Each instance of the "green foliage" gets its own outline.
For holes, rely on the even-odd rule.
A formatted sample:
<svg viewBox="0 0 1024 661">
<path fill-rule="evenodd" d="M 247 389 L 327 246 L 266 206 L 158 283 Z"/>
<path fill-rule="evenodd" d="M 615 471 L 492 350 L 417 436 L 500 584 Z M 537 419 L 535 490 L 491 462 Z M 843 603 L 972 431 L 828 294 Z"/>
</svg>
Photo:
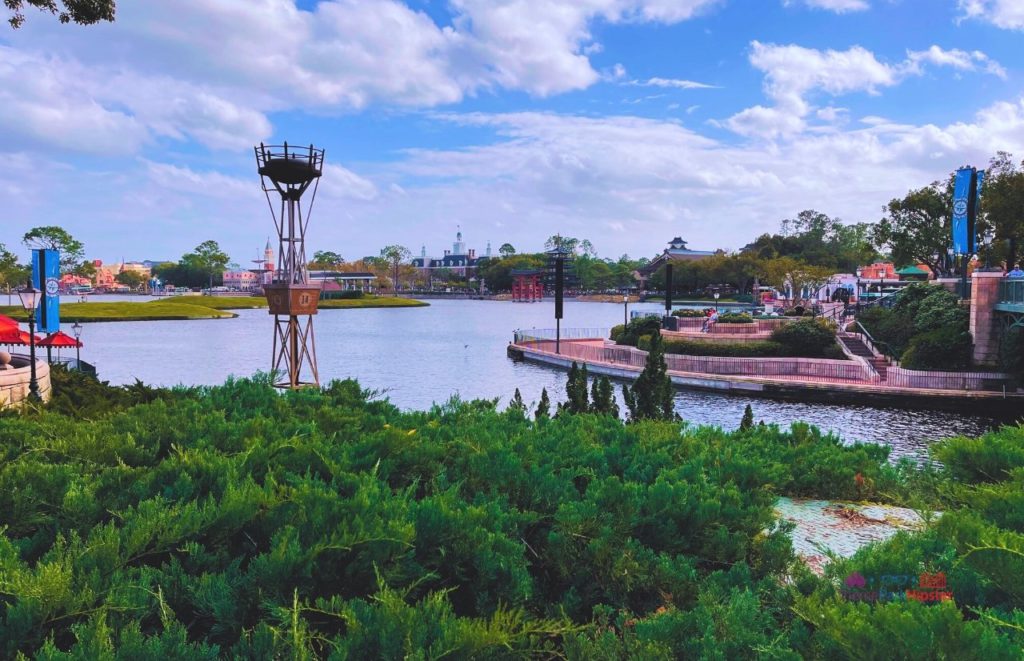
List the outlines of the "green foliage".
<svg viewBox="0 0 1024 661">
<path fill-rule="evenodd" d="M 719 315 L 718 323 L 730 323 L 749 324 L 754 322 L 752 316 L 746 313 L 725 313 Z"/>
<path fill-rule="evenodd" d="M 969 311 L 961 305 L 956 295 L 941 287 L 924 283 L 915 283 L 906 287 L 898 294 L 891 310 L 875 307 L 867 309 L 859 315 L 858 320 L 876 340 L 883 342 L 902 363 L 904 367 L 912 369 L 956 370 L 970 368 Z"/>
<path fill-rule="evenodd" d="M 587 385 L 588 381 L 588 369 L 585 363 L 580 367 L 574 360 L 568 374 L 566 389 L 567 399 L 559 408 L 560 412 L 564 412 L 576 414 L 589 412 L 590 408 Z"/>
<path fill-rule="evenodd" d="M 658 317 L 638 317 L 630 320 L 629 324 L 625 326 L 619 325 L 613 328 L 610 336 L 612 340 L 621 345 L 638 346 L 639 339 L 643 336 L 659 333 L 661 326 L 661 319 Z"/>
<path fill-rule="evenodd" d="M 527 408 L 525 403 L 518 388 L 516 388 L 513 396 L 510 401 L 508 410 L 526 414 L 525 413 Z"/>
<path fill-rule="evenodd" d="M 969 368 L 971 363 L 971 338 L 969 333 L 954 327 L 944 327 L 916 335 L 911 341 L 907 349 L 902 356 L 901 366 L 908 369 L 929 370 L 964 370 Z"/>
<path fill-rule="evenodd" d="M 672 316 L 684 318 L 702 318 L 706 316 L 705 312 L 701 310 L 684 308 L 675 310 L 672 312 Z"/>
<path fill-rule="evenodd" d="M 998 431 L 988 433 L 978 438 L 954 437 L 940 441 L 931 447 L 931 452 L 946 468 L 956 480 L 971 483 L 984 483 L 1004 481 L 1010 478 L 1012 471 L 1024 467 L 1024 424 L 1013 427 L 1005 427 Z"/>
<path fill-rule="evenodd" d="M 611 382 L 606 376 L 601 376 L 593 381 L 591 393 L 591 412 L 601 414 L 610 415 L 617 418 L 619 414 L 618 406 L 615 400 Z"/>
<path fill-rule="evenodd" d="M 23 235 L 22 241 L 25 246 L 32 249 L 49 249 L 56 250 L 59 254 L 61 273 L 69 273 L 76 270 L 85 253 L 84 244 L 75 238 L 63 228 L 58 226 L 43 226 L 32 228 Z"/>
<path fill-rule="evenodd" d="M 810 357 L 824 355 L 827 350 L 835 346 L 836 342 L 835 338 L 836 332 L 834 325 L 826 320 L 817 318 L 796 321 L 784 324 L 772 332 L 771 337 L 772 341 L 779 344 L 787 355 L 798 355 Z"/>
<path fill-rule="evenodd" d="M 356 300 L 365 298 L 366 296 L 365 292 L 358 290 L 342 290 L 340 291 L 322 291 L 320 296 L 322 300 Z"/>
<path fill-rule="evenodd" d="M 674 411 L 674 389 L 667 371 L 664 344 L 659 333 L 655 333 L 651 338 L 644 369 L 631 387 L 623 383 L 623 397 L 630 413 L 629 417 L 631 422 L 637 422 L 643 420 L 677 420 L 678 416 Z"/>
<path fill-rule="evenodd" d="M 550 400 L 546 388 L 542 388 L 542 392 L 538 406 L 535 412 L 535 419 L 538 420 L 545 419 L 550 417 Z"/>
<path fill-rule="evenodd" d="M 89 415 L 55 399 L 45 410 L 2 419 L 0 431 L 0 656 L 39 658 L 635 658 L 872 657 L 970 658 L 975 653 L 1000 660 L 1021 647 L 1023 534 L 999 522 L 1020 526 L 1020 509 L 1004 486 L 1022 492 L 1021 429 L 1003 430 L 968 448 L 962 441 L 939 454 L 947 469 L 890 465 L 884 446 L 850 445 L 806 425 L 753 427 L 737 433 L 650 420 L 627 425 L 609 415 L 579 414 L 535 421 L 497 410 L 495 401 L 451 402 L 424 412 L 404 412 L 344 381 L 316 390 L 277 393 L 266 379 L 231 381 L 224 386 L 173 391 L 118 389 L 63 374 L 54 377 L 58 395 L 96 400 Z M 867 549 L 834 569 L 889 573 L 946 570 L 956 604 L 882 606 L 847 602 L 835 593 L 840 573 L 820 579 L 794 568 L 788 527 L 772 513 L 776 494 L 813 498 L 906 501 L 927 477 L 948 511 L 928 530 Z M 978 486 L 965 482 L 974 465 L 1000 480 Z M 595 401 L 603 401 L 606 379 L 598 379 Z"/>
<path fill-rule="evenodd" d="M 746 404 L 739 428 L 742 432 L 751 429 L 754 424 L 754 415 L 750 404 Z"/>
<path fill-rule="evenodd" d="M 113 22 L 115 13 L 115 0 L 60 0 L 60 9 L 56 0 L 5 0 L 4 5 L 12 13 L 8 21 L 12 28 L 17 29 L 21 27 L 25 20 L 23 9 L 26 5 L 56 15 L 59 21 L 64 24 L 72 22 L 81 25 L 90 25 L 102 21 Z"/>
<path fill-rule="evenodd" d="M 147 386 L 138 380 L 131 386 L 113 386 L 81 371 L 71 370 L 60 364 L 53 364 L 50 373 L 53 392 L 50 400 L 46 405 L 47 410 L 71 417 L 86 419 L 93 419 L 140 404 L 153 402 L 159 399 L 167 400 L 180 396 L 180 392 Z"/>
</svg>

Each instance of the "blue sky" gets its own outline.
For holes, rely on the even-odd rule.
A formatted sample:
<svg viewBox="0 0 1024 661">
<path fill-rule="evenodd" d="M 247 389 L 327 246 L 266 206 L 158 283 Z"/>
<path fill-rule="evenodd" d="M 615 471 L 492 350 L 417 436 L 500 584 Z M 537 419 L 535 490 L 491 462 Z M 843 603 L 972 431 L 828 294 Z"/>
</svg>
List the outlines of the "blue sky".
<svg viewBox="0 0 1024 661">
<path fill-rule="evenodd" d="M 254 257 L 272 229 L 253 163 L 252 144 L 287 141 L 325 146 L 328 163 L 311 226 L 311 249 L 332 249 L 353 260 L 394 242 L 439 255 L 460 226 L 471 248 L 510 242 L 521 250 L 536 250 L 555 231 L 591 240 L 602 256 L 653 255 L 678 234 L 697 247 L 734 249 L 808 207 L 852 222 L 877 220 L 887 200 L 942 177 L 963 163 L 982 165 L 999 149 L 1024 157 L 1024 0 L 408 0 L 301 0 L 183 0 L 173 3 L 121 2 L 114 25 L 64 26 L 33 12 L 21 30 L 0 29 L 0 152 L 9 166 L 0 186 L 9 210 L 0 241 L 12 248 L 31 226 L 60 223 L 84 241 L 90 256 L 106 260 L 176 258 L 205 239 L 217 239 L 240 264 Z"/>
</svg>

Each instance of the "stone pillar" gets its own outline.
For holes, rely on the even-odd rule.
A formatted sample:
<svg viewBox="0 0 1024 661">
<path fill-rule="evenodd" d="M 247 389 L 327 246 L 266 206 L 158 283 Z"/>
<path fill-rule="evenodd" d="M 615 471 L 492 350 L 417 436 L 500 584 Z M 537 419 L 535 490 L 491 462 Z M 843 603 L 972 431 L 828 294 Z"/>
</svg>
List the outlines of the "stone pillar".
<svg viewBox="0 0 1024 661">
<path fill-rule="evenodd" d="M 973 342 L 973 359 L 976 364 L 993 366 L 997 364 L 999 355 L 999 340 L 994 308 L 998 300 L 999 285 L 1005 275 L 1000 270 L 994 272 L 975 270 L 972 275 L 972 297 L 970 303 L 970 332 Z"/>
</svg>

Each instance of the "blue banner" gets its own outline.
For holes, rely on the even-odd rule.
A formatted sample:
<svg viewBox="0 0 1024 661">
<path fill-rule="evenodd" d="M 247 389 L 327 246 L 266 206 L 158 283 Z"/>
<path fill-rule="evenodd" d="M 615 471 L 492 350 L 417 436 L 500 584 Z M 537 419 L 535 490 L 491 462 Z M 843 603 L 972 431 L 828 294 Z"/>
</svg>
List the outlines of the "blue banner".
<svg viewBox="0 0 1024 661">
<path fill-rule="evenodd" d="M 954 184 L 952 226 L 953 252 L 957 255 L 971 255 L 974 251 L 973 210 L 976 193 L 975 172 L 974 168 L 961 168 L 955 173 Z"/>
<path fill-rule="evenodd" d="M 40 301 L 36 313 L 37 331 L 45 333 L 57 332 L 60 328 L 59 315 L 59 294 L 60 260 L 58 251 L 49 249 L 33 249 L 32 276 L 33 286 L 42 292 Z"/>
</svg>

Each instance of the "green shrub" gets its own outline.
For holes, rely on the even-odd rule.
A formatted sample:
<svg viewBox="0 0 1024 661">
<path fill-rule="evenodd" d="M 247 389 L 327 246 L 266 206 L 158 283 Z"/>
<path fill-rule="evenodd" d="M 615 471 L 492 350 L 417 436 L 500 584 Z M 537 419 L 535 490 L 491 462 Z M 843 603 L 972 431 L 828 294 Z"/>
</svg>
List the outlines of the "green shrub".
<svg viewBox="0 0 1024 661">
<path fill-rule="evenodd" d="M 637 346 L 638 341 L 641 336 L 659 332 L 661 328 L 661 319 L 658 317 L 640 317 L 632 319 L 623 329 L 620 325 L 612 329 L 613 333 L 620 328 L 617 338 L 614 334 L 610 337 L 620 345 Z"/>
<path fill-rule="evenodd" d="M 325 291 L 321 292 L 321 300 L 346 300 L 361 299 L 365 297 L 365 292 L 358 290 L 343 290 L 339 291 Z"/>
<path fill-rule="evenodd" d="M 705 312 L 703 310 L 691 309 L 679 309 L 672 312 L 672 315 L 676 317 L 687 318 L 698 318 L 706 316 Z"/>
<path fill-rule="evenodd" d="M 906 350 L 902 355 L 901 366 L 908 369 L 929 370 L 963 370 L 969 368 L 971 363 L 971 337 L 967 332 L 955 327 L 944 327 L 914 336 Z"/>
<path fill-rule="evenodd" d="M 786 355 L 811 357 L 823 355 L 829 348 L 835 345 L 835 327 L 829 322 L 822 319 L 803 319 L 784 324 L 772 332 L 771 340 L 781 345 Z"/>
<path fill-rule="evenodd" d="M 754 426 L 741 432 L 647 420 L 628 425 L 609 415 L 585 413 L 532 420 L 518 411 L 497 411 L 495 401 L 451 401 L 427 411 L 403 411 L 347 382 L 281 394 L 262 378 L 231 381 L 224 386 L 151 392 L 132 405 L 125 391 L 96 383 L 81 386 L 112 405 L 90 420 L 59 404 L 0 421 L 0 658 L 460 658 L 1019 658 L 1024 639 L 1024 535 L 1019 533 L 1024 429 L 1009 427 L 971 444 L 959 439 L 936 447 L 943 470 L 889 464 L 887 447 L 850 444 L 805 424 Z M 833 564 L 821 579 L 795 563 L 789 529 L 772 510 L 777 496 L 907 502 L 925 481 L 935 486 L 925 507 L 946 512 L 922 533 L 903 533 Z M 846 569 L 870 575 L 945 571 L 956 600 L 938 605 L 853 603 L 836 594 Z"/>
<path fill-rule="evenodd" d="M 782 347 L 777 343 L 770 341 L 738 342 L 715 342 L 695 340 L 672 340 L 665 343 L 666 353 L 696 356 L 743 357 L 780 357 L 783 353 Z"/>
<path fill-rule="evenodd" d="M 954 437 L 939 441 L 931 447 L 931 454 L 940 461 L 955 479 L 965 482 L 995 482 L 1008 480 L 1014 470 L 1024 468 L 1024 424 L 1013 427 L 1004 427 L 997 431 L 987 433 L 978 438 Z"/>
<path fill-rule="evenodd" d="M 718 323 L 741 323 L 745 324 L 749 323 L 753 323 L 753 319 L 751 315 L 747 313 L 726 313 L 719 315 Z"/>
</svg>

